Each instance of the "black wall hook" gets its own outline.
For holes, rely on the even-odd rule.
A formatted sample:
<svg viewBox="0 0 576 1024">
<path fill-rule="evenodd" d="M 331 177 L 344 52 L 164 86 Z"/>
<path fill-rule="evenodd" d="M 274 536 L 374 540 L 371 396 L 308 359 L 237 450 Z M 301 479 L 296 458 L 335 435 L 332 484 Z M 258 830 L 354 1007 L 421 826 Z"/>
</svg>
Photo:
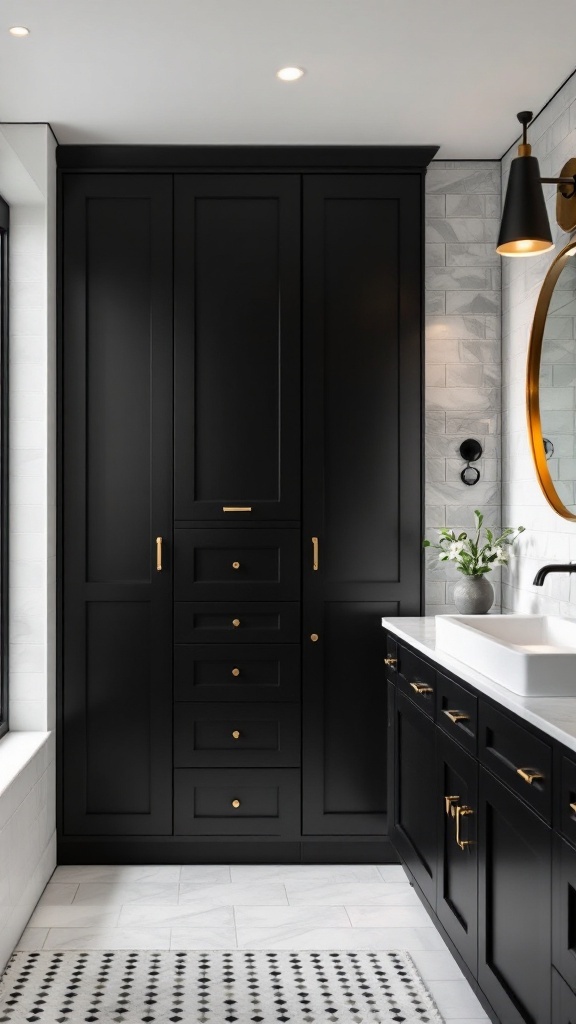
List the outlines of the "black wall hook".
<svg viewBox="0 0 576 1024">
<path fill-rule="evenodd" d="M 461 472 L 460 476 L 462 481 L 468 486 L 473 486 L 480 480 L 480 471 L 469 463 L 475 462 L 479 459 L 483 451 L 481 444 L 477 440 L 469 438 L 462 442 L 459 450 L 462 457 L 468 464 Z"/>
</svg>

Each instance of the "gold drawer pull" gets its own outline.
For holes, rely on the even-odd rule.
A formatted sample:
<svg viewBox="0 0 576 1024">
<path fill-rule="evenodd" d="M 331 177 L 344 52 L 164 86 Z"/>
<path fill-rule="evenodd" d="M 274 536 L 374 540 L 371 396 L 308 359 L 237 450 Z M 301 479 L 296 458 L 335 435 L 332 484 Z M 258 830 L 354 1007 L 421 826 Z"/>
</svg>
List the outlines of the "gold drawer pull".
<svg viewBox="0 0 576 1024">
<path fill-rule="evenodd" d="M 417 682 L 412 682 L 408 685 L 419 695 L 431 694 L 434 692 L 433 688 L 423 683 Z"/>
<path fill-rule="evenodd" d="M 526 783 L 531 784 L 535 781 L 544 779 L 544 775 L 540 772 L 536 770 L 519 768 L 516 771 L 517 773 Z"/>
<path fill-rule="evenodd" d="M 241 735 L 240 731 L 236 730 L 235 729 L 232 733 L 232 735 L 233 739 L 237 740 L 239 739 Z"/>
<path fill-rule="evenodd" d="M 469 816 L 474 814 L 473 808 L 464 805 L 456 807 L 456 842 L 460 849 L 463 850 L 474 844 L 469 840 L 461 840 L 460 835 L 460 821 L 461 817 Z"/>
<path fill-rule="evenodd" d="M 156 537 L 156 568 L 158 572 L 162 571 L 162 548 L 163 540 L 161 536 Z"/>
<path fill-rule="evenodd" d="M 443 712 L 449 719 L 452 723 L 456 724 L 462 721 L 469 721 L 471 717 L 462 712 L 455 710 L 443 710 Z"/>
<path fill-rule="evenodd" d="M 235 618 L 232 620 L 232 624 L 234 628 L 238 628 L 241 624 L 240 620 L 241 619 Z"/>
<path fill-rule="evenodd" d="M 312 537 L 313 555 L 313 571 L 318 571 L 319 565 L 318 537 Z"/>
<path fill-rule="evenodd" d="M 235 561 L 232 563 L 232 567 L 234 570 L 238 570 L 240 567 L 240 563 L 239 561 Z"/>
<path fill-rule="evenodd" d="M 570 803 L 569 806 L 571 811 L 576 814 L 576 803 Z"/>
<path fill-rule="evenodd" d="M 240 800 L 236 799 L 232 800 L 232 807 L 236 809 L 238 809 L 240 806 Z"/>
<path fill-rule="evenodd" d="M 388 666 L 393 666 L 397 664 L 397 658 L 390 657 L 386 657 L 384 660 L 384 664 Z"/>
<path fill-rule="evenodd" d="M 226 513 L 235 512 L 251 512 L 253 507 L 247 506 L 222 506 L 222 511 Z"/>
<path fill-rule="evenodd" d="M 240 674 L 240 669 L 236 667 L 235 666 L 232 670 L 232 674 L 234 677 L 238 677 Z"/>
<path fill-rule="evenodd" d="M 317 642 L 319 639 L 319 635 L 315 633 L 310 634 L 310 638 L 312 642 Z"/>
<path fill-rule="evenodd" d="M 445 805 L 445 809 L 446 815 L 450 815 L 454 816 L 455 810 L 452 804 L 460 799 L 460 797 L 456 795 L 450 795 L 444 797 Z"/>
</svg>

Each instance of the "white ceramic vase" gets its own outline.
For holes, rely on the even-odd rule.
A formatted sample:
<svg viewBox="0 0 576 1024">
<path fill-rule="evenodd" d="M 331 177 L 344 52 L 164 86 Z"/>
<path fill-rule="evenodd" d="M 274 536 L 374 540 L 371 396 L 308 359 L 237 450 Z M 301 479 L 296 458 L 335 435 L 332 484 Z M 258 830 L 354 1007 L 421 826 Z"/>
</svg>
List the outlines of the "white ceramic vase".
<svg viewBox="0 0 576 1024">
<path fill-rule="evenodd" d="M 494 601 L 494 588 L 485 575 L 475 576 L 464 576 L 454 587 L 454 603 L 459 613 L 471 615 L 488 613 Z"/>
</svg>

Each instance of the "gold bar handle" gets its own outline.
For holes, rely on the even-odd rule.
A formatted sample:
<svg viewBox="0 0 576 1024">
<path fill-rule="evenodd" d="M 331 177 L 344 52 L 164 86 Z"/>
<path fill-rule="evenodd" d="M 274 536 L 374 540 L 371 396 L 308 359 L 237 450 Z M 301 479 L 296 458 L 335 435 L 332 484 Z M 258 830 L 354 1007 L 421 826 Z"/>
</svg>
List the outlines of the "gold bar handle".
<svg viewBox="0 0 576 1024">
<path fill-rule="evenodd" d="M 516 771 L 519 776 L 527 783 L 531 785 L 535 781 L 544 779 L 544 775 L 536 770 L 530 769 L 518 768 Z"/>
<path fill-rule="evenodd" d="M 460 799 L 458 795 L 449 795 L 444 797 L 445 807 L 445 811 L 447 816 L 451 814 L 454 816 L 454 809 L 452 806 L 452 804 Z"/>
<path fill-rule="evenodd" d="M 576 803 L 570 803 L 569 806 L 571 811 L 576 814 Z"/>
<path fill-rule="evenodd" d="M 463 850 L 474 844 L 469 840 L 461 840 L 460 835 L 460 821 L 461 817 L 469 816 L 474 814 L 473 808 L 464 805 L 456 807 L 456 842 L 460 849 Z"/>
<path fill-rule="evenodd" d="M 386 657 L 384 660 L 384 664 L 388 666 L 393 666 L 397 664 L 397 658 L 391 657 Z"/>
<path fill-rule="evenodd" d="M 417 682 L 412 682 L 408 685 L 419 695 L 431 694 L 434 692 L 433 688 L 423 683 Z"/>
<path fill-rule="evenodd" d="M 443 710 L 443 712 L 449 719 L 452 723 L 456 724 L 462 721 L 469 721 L 471 717 L 462 712 L 455 710 Z"/>
<path fill-rule="evenodd" d="M 156 568 L 158 572 L 162 571 L 162 546 L 163 540 L 161 536 L 156 538 Z"/>
<path fill-rule="evenodd" d="M 222 511 L 226 513 L 235 512 L 252 512 L 252 506 L 222 506 Z"/>
<path fill-rule="evenodd" d="M 318 543 L 318 537 L 312 537 L 313 555 L 313 571 L 318 571 L 319 566 Z"/>
</svg>

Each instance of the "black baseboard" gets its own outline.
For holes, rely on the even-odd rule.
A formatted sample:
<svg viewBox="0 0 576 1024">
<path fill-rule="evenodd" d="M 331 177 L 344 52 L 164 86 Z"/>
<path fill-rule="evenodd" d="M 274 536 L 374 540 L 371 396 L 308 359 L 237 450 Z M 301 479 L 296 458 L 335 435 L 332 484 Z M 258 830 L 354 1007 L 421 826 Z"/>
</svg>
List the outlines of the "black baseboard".
<svg viewBox="0 0 576 1024">
<path fill-rule="evenodd" d="M 88 837 L 83 839 L 60 840 L 58 844 L 57 864 L 253 864 L 338 863 L 345 864 L 368 863 L 398 863 L 398 857 L 388 839 L 342 839 L 320 838 L 298 841 L 261 840 L 197 839 L 192 840 L 136 838 L 118 839 Z"/>
</svg>

